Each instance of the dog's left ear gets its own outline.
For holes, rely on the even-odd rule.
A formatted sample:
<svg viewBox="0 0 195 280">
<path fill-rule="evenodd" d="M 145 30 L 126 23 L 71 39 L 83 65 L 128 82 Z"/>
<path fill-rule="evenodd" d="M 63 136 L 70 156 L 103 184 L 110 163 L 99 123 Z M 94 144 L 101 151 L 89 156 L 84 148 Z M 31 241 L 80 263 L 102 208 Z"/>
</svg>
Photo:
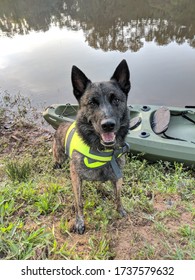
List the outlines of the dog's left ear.
<svg viewBox="0 0 195 280">
<path fill-rule="evenodd" d="M 130 74 L 128 66 L 126 60 L 122 60 L 120 64 L 117 67 L 112 77 L 111 76 L 111 80 L 115 80 L 118 84 L 122 91 L 127 95 L 131 87 L 130 80 Z"/>
</svg>

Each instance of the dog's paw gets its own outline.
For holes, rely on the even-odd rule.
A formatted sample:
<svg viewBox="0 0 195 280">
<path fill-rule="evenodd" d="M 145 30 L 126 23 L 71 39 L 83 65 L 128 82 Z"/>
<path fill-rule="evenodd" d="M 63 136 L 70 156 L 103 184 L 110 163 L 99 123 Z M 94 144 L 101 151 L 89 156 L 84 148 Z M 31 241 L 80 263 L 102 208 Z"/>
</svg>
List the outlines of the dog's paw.
<svg viewBox="0 0 195 280">
<path fill-rule="evenodd" d="M 56 162 L 53 166 L 53 169 L 61 169 L 62 168 L 61 164 Z"/>
<path fill-rule="evenodd" d="M 78 234 L 84 234 L 85 230 L 84 220 L 81 218 L 77 218 L 76 221 L 74 231 Z"/>
<path fill-rule="evenodd" d="M 126 217 L 127 215 L 127 214 L 126 210 L 122 207 L 121 206 L 118 210 L 118 211 L 121 216 L 122 217 Z"/>
</svg>

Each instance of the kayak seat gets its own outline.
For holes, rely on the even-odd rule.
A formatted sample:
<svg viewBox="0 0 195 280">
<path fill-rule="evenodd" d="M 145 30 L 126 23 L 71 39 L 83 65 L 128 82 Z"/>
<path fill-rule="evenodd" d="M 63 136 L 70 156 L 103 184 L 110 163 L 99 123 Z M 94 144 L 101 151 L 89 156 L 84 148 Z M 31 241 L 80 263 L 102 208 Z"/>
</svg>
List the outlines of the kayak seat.
<svg viewBox="0 0 195 280">
<path fill-rule="evenodd" d="M 170 115 L 171 117 L 170 110 L 168 108 L 164 107 L 160 107 L 160 108 L 156 110 L 153 116 L 151 124 L 152 128 L 154 132 L 154 133 L 159 134 L 166 132 L 166 129 L 167 131 L 170 120 Z"/>
<path fill-rule="evenodd" d="M 136 128 L 140 125 L 142 121 L 141 117 L 135 117 L 131 119 L 129 125 L 129 129 L 132 130 Z"/>
</svg>

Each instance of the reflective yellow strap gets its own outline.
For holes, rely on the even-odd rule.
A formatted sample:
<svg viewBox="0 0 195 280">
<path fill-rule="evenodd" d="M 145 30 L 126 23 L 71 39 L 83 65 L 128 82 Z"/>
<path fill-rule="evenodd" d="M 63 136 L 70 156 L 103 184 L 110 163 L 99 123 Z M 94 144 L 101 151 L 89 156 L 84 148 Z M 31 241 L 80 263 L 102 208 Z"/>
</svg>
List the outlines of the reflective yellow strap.
<svg viewBox="0 0 195 280">
<path fill-rule="evenodd" d="M 84 161 L 85 165 L 89 168 L 95 168 L 100 167 L 106 164 L 108 162 L 93 161 L 95 162 L 89 162 L 89 159 L 86 157 L 85 156 Z"/>
<path fill-rule="evenodd" d="M 71 159 L 72 157 L 72 153 L 70 153 L 70 147 L 72 140 L 72 136 L 70 135 L 74 128 L 75 128 L 76 124 L 76 122 L 73 122 L 68 129 L 66 135 L 64 144 L 65 146 L 65 154 L 69 156 Z"/>
</svg>

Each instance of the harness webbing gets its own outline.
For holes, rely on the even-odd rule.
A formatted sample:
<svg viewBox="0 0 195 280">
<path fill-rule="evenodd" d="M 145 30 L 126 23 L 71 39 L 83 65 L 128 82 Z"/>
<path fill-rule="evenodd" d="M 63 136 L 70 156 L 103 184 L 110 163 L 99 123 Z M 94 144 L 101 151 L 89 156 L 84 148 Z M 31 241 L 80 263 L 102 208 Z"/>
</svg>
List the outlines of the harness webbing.
<svg viewBox="0 0 195 280">
<path fill-rule="evenodd" d="M 102 166 L 108 163 L 110 163 L 115 175 L 118 179 L 122 177 L 122 174 L 120 169 L 116 160 L 118 158 L 129 151 L 129 146 L 127 143 L 122 147 L 116 150 L 111 149 L 107 149 L 102 151 L 96 150 L 91 149 L 82 139 L 77 132 L 76 127 L 76 122 L 74 122 L 69 128 L 66 135 L 65 142 L 65 154 L 72 158 L 73 151 L 76 151 L 83 155 L 84 155 L 84 162 L 87 168 L 97 168 Z"/>
</svg>

